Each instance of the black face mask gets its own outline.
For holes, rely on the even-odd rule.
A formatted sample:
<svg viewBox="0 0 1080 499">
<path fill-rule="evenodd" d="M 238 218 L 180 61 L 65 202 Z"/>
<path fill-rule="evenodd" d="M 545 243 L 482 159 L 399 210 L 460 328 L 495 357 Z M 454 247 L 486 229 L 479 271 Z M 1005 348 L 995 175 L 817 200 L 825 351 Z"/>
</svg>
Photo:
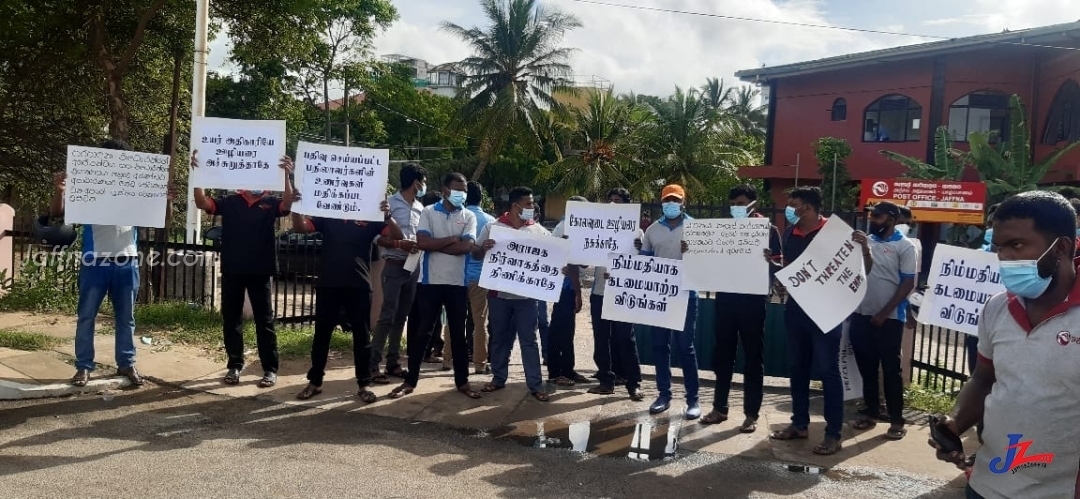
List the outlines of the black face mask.
<svg viewBox="0 0 1080 499">
<path fill-rule="evenodd" d="M 868 229 L 870 234 L 878 237 L 882 238 L 886 235 L 887 225 L 870 222 Z"/>
</svg>

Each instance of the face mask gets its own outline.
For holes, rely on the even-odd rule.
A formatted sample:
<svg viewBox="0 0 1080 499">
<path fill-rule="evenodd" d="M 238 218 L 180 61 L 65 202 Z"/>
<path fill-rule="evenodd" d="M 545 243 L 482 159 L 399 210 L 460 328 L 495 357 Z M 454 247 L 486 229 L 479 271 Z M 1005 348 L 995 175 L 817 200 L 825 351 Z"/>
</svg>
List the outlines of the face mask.
<svg viewBox="0 0 1080 499">
<path fill-rule="evenodd" d="M 800 217 L 796 215 L 796 211 L 794 207 L 788 206 L 785 210 L 785 217 L 788 223 L 793 225 L 797 223 Z"/>
<path fill-rule="evenodd" d="M 753 202 L 746 206 L 730 206 L 730 212 L 733 218 L 738 219 L 745 218 L 749 217 L 751 207 L 756 203 Z"/>
<path fill-rule="evenodd" d="M 425 196 L 427 192 L 426 184 L 422 184 L 420 188 L 418 189 L 416 193 L 416 197 L 421 198 Z"/>
<path fill-rule="evenodd" d="M 535 215 L 535 209 L 531 208 L 525 209 L 523 207 L 520 217 L 522 220 L 527 221 L 533 220 Z"/>
<path fill-rule="evenodd" d="M 984 242 L 987 244 L 991 244 L 992 240 L 993 233 L 993 229 L 992 228 L 985 230 L 984 237 Z"/>
<path fill-rule="evenodd" d="M 1001 281 L 1008 291 L 1018 296 L 1028 299 L 1035 299 L 1042 295 L 1048 289 L 1053 276 L 1043 278 L 1039 275 L 1038 262 L 1049 253 L 1053 246 L 1052 244 L 1038 259 L 1034 260 L 1000 261 L 1000 267 Z"/>
<path fill-rule="evenodd" d="M 662 204 L 663 215 L 664 214 L 666 218 L 673 219 L 679 217 L 682 213 L 682 207 L 680 203 L 672 202 L 666 202 Z"/>
<path fill-rule="evenodd" d="M 1077 231 L 1077 236 L 1080 237 L 1080 228 L 1078 228 Z"/>
<path fill-rule="evenodd" d="M 895 227 L 901 234 L 906 236 L 906 235 L 910 233 L 910 227 L 906 224 L 900 224 Z"/>
<path fill-rule="evenodd" d="M 886 235 L 887 226 L 880 224 L 871 222 L 868 227 L 870 234 L 875 236 L 879 238 L 884 238 Z"/>
<path fill-rule="evenodd" d="M 450 202 L 454 207 L 459 208 L 463 205 L 467 198 L 467 193 L 463 191 L 452 190 L 448 198 Z"/>
</svg>

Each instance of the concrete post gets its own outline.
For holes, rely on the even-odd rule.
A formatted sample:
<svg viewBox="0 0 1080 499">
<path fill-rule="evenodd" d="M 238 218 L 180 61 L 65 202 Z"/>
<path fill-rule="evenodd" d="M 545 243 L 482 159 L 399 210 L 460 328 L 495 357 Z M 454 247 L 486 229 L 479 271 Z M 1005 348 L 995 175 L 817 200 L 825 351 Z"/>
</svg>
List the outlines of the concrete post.
<svg viewBox="0 0 1080 499">
<path fill-rule="evenodd" d="M 4 204 L 0 204 L 0 274 L 6 279 L 14 278 L 15 267 L 13 245 L 13 236 L 8 232 L 14 230 L 14 219 L 15 211 L 10 205 Z M 5 293 L 3 282 L 0 282 L 0 297 Z"/>
</svg>

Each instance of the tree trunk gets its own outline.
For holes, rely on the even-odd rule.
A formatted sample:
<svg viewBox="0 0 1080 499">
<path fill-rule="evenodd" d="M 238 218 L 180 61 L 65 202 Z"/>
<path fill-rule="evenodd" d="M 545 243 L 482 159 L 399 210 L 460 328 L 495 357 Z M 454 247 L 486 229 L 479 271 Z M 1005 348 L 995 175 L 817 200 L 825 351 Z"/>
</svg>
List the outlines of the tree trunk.
<svg viewBox="0 0 1080 499">
<path fill-rule="evenodd" d="M 478 158 L 478 165 L 472 176 L 472 180 L 479 182 L 489 163 L 493 154 L 492 152 L 494 148 L 491 139 L 485 137 L 481 142 Z"/>
<path fill-rule="evenodd" d="M 106 81 L 108 96 L 108 102 L 110 115 L 109 134 L 111 138 L 119 140 L 128 141 L 130 135 L 128 110 L 125 95 L 123 88 L 123 75 L 116 69 L 114 68 L 107 72 L 107 77 Z"/>
</svg>

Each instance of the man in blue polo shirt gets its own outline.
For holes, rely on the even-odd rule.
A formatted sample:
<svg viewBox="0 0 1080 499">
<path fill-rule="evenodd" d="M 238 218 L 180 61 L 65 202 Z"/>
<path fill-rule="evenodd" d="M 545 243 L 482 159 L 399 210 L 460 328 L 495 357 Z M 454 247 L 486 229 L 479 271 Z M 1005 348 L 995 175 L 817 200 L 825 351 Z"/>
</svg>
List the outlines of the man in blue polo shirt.
<svg viewBox="0 0 1080 499">
<path fill-rule="evenodd" d="M 656 370 L 656 379 L 659 395 L 656 401 L 648 408 L 651 414 L 663 413 L 669 409 L 672 397 L 671 350 L 673 343 L 680 357 L 686 391 L 687 405 L 684 416 L 689 420 L 697 419 L 701 414 L 699 403 L 699 381 L 695 347 L 698 301 L 697 292 L 690 291 L 684 328 L 682 332 L 659 328 L 652 329 L 654 359 Z M 681 261 L 688 248 L 683 236 L 685 221 L 691 219 L 685 212 L 685 191 L 681 185 L 669 185 L 662 188 L 661 197 L 663 215 L 658 222 L 650 225 L 640 242 L 640 254 Z"/>
<path fill-rule="evenodd" d="M 1001 203 L 995 214 L 993 240 L 1000 262 L 1000 279 L 1007 291 L 991 298 L 984 307 L 979 322 L 978 363 L 974 373 L 959 394 L 953 415 L 942 424 L 956 435 L 961 435 L 981 420 L 986 423 L 982 436 L 984 443 L 976 457 L 967 491 L 968 498 L 1013 498 L 1040 499 L 1080 497 L 1080 403 L 1080 293 L 1075 246 L 1076 214 L 1066 199 L 1053 192 L 1033 191 L 1022 193 Z M 967 464 L 963 452 L 939 453 L 937 457 L 962 467 Z"/>
<path fill-rule="evenodd" d="M 417 245 L 424 253 L 420 266 L 420 278 L 416 299 L 419 304 L 421 317 L 420 327 L 407 340 L 409 368 L 404 382 L 390 393 L 391 399 L 410 394 L 417 386 L 425 349 L 432 339 L 434 327 L 441 312 L 445 308 L 446 325 L 449 330 L 455 385 L 459 392 L 471 398 L 480 398 L 480 393 L 471 388 L 469 382 L 469 365 L 465 327 L 468 296 L 465 284 L 465 256 L 475 247 L 476 231 L 476 219 L 472 212 L 463 208 L 467 198 L 467 180 L 461 173 L 450 173 L 445 176 L 442 183 L 443 200 L 424 209 L 417 230 Z"/>
<path fill-rule="evenodd" d="M 468 287 L 469 312 L 467 322 L 467 334 L 472 345 L 472 360 L 475 374 L 491 374 L 488 362 L 488 335 L 487 323 L 488 307 L 487 290 L 479 287 L 483 260 L 474 258 L 471 253 L 466 256 L 466 283 Z M 496 219 L 482 210 L 481 205 L 483 198 L 483 187 L 477 182 L 470 181 L 467 186 L 467 192 L 466 209 L 472 212 L 476 218 L 477 234 L 481 233 L 486 225 Z"/>
<path fill-rule="evenodd" d="M 867 407 L 862 411 L 863 417 L 852 425 L 858 431 L 875 427 L 878 419 L 886 419 L 880 414 L 878 372 L 881 367 L 889 420 L 891 425 L 886 434 L 887 439 L 898 440 L 906 435 L 903 407 L 903 378 L 901 366 L 901 352 L 907 308 L 907 297 L 915 287 L 919 254 L 917 246 L 895 227 L 902 214 L 898 206 L 889 202 L 881 202 L 871 210 L 869 225 L 869 245 L 873 260 L 873 266 L 867 278 L 867 289 L 863 300 L 851 318 L 850 327 L 851 344 L 863 382 L 863 397 Z"/>
</svg>

